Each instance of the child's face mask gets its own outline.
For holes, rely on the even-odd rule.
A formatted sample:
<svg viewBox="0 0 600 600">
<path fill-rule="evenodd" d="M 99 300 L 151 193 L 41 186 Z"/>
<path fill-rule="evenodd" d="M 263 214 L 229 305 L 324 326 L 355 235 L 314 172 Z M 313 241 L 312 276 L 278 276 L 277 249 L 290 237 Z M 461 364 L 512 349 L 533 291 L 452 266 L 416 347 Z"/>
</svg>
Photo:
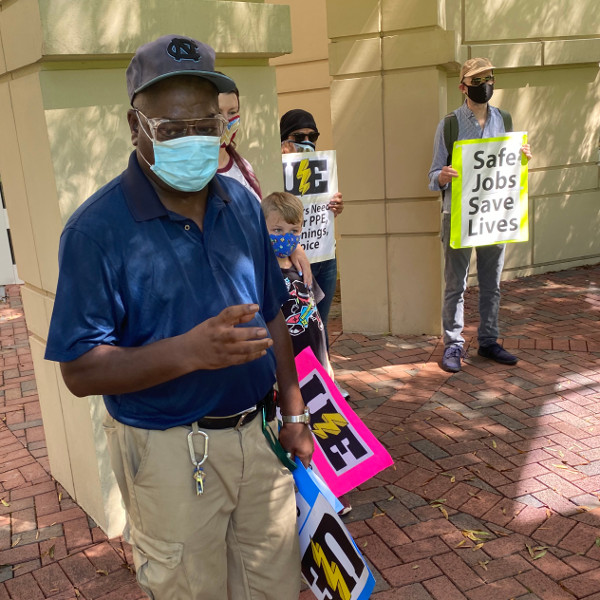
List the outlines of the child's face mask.
<svg viewBox="0 0 600 600">
<path fill-rule="evenodd" d="M 270 239 L 276 255 L 279 258 L 289 257 L 293 252 L 297 246 L 300 240 L 300 236 L 294 234 L 294 233 L 289 232 L 283 235 L 279 234 L 270 234 Z"/>
</svg>

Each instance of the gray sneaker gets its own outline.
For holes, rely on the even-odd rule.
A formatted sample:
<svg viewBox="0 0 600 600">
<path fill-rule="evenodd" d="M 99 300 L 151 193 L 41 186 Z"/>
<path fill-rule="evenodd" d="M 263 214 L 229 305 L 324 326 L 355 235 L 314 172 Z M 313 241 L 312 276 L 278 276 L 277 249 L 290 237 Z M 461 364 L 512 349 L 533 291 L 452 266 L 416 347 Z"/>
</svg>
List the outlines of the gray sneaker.
<svg viewBox="0 0 600 600">
<path fill-rule="evenodd" d="M 344 399 L 349 399 L 350 395 L 351 394 L 336 381 L 334 381 L 334 383 L 336 387 Z"/>
<path fill-rule="evenodd" d="M 461 371 L 461 358 L 466 358 L 466 354 L 463 350 L 461 346 L 456 345 L 452 345 L 445 348 L 442 360 L 442 369 L 448 372 L 455 373 Z"/>
</svg>

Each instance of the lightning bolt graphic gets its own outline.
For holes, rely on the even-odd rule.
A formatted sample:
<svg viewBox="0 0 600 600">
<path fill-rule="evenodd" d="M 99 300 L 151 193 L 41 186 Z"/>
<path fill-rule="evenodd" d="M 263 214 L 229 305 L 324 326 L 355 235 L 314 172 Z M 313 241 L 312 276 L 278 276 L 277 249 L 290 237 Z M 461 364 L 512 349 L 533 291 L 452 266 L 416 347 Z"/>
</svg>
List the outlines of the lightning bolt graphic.
<svg viewBox="0 0 600 600">
<path fill-rule="evenodd" d="M 308 181 L 311 175 L 311 169 L 308 168 L 309 163 L 308 159 L 303 159 L 300 163 L 296 176 L 296 178 L 300 180 L 299 190 L 302 196 L 310 189 L 310 184 Z"/>
<path fill-rule="evenodd" d="M 350 600 L 351 594 L 337 564 L 334 562 L 329 563 L 320 545 L 315 543 L 311 540 L 311 548 L 314 560 L 318 567 L 322 567 L 324 573 L 328 584 L 333 591 L 337 590 L 342 600 Z"/>
<path fill-rule="evenodd" d="M 327 434 L 336 435 L 340 433 L 340 428 L 346 426 L 348 423 L 340 413 L 323 413 L 322 418 L 323 422 L 314 424 L 312 426 L 312 430 L 314 435 L 322 439 L 326 439 L 329 435 Z"/>
</svg>

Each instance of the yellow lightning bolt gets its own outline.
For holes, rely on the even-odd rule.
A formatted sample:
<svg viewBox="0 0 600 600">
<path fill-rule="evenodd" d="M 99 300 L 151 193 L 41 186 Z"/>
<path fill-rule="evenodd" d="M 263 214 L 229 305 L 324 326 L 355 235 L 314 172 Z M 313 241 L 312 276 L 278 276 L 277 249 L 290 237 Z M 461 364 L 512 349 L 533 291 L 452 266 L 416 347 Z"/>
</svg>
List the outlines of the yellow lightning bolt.
<svg viewBox="0 0 600 600">
<path fill-rule="evenodd" d="M 302 195 L 310 189 L 310 184 L 308 181 L 311 175 L 311 169 L 308 168 L 309 163 L 308 159 L 303 159 L 300 163 L 297 173 L 296 178 L 301 180 L 299 186 L 299 190 Z"/>
<path fill-rule="evenodd" d="M 334 562 L 329 563 L 320 545 L 315 543 L 311 540 L 311 548 L 314 560 L 317 566 L 321 566 L 325 575 L 328 584 L 333 591 L 337 590 L 342 600 L 350 600 L 351 594 L 340 570 L 337 564 Z"/>
<path fill-rule="evenodd" d="M 346 426 L 348 423 L 340 413 L 323 413 L 322 418 L 323 422 L 319 423 L 313 424 L 312 428 L 313 434 L 322 439 L 326 439 L 329 435 L 327 434 L 336 435 L 340 433 L 340 428 Z"/>
</svg>

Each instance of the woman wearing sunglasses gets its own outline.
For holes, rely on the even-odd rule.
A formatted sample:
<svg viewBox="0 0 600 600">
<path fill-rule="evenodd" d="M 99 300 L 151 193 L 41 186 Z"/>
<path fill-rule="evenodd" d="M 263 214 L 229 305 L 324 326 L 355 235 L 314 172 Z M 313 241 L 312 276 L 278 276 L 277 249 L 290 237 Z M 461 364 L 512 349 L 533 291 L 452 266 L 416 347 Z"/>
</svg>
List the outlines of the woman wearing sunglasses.
<svg viewBox="0 0 600 600">
<path fill-rule="evenodd" d="M 292 109 L 282 116 L 280 122 L 280 134 L 283 154 L 296 152 L 315 151 L 319 132 L 312 114 L 302 109 Z M 311 262 L 311 266 L 313 277 L 326 296 L 318 304 L 317 306 L 327 333 L 327 323 L 331 305 L 335 293 L 337 278 L 337 261 L 335 257 L 333 259 Z M 336 218 L 343 210 L 343 203 L 342 194 L 338 192 L 332 196 L 327 207 Z"/>
</svg>

